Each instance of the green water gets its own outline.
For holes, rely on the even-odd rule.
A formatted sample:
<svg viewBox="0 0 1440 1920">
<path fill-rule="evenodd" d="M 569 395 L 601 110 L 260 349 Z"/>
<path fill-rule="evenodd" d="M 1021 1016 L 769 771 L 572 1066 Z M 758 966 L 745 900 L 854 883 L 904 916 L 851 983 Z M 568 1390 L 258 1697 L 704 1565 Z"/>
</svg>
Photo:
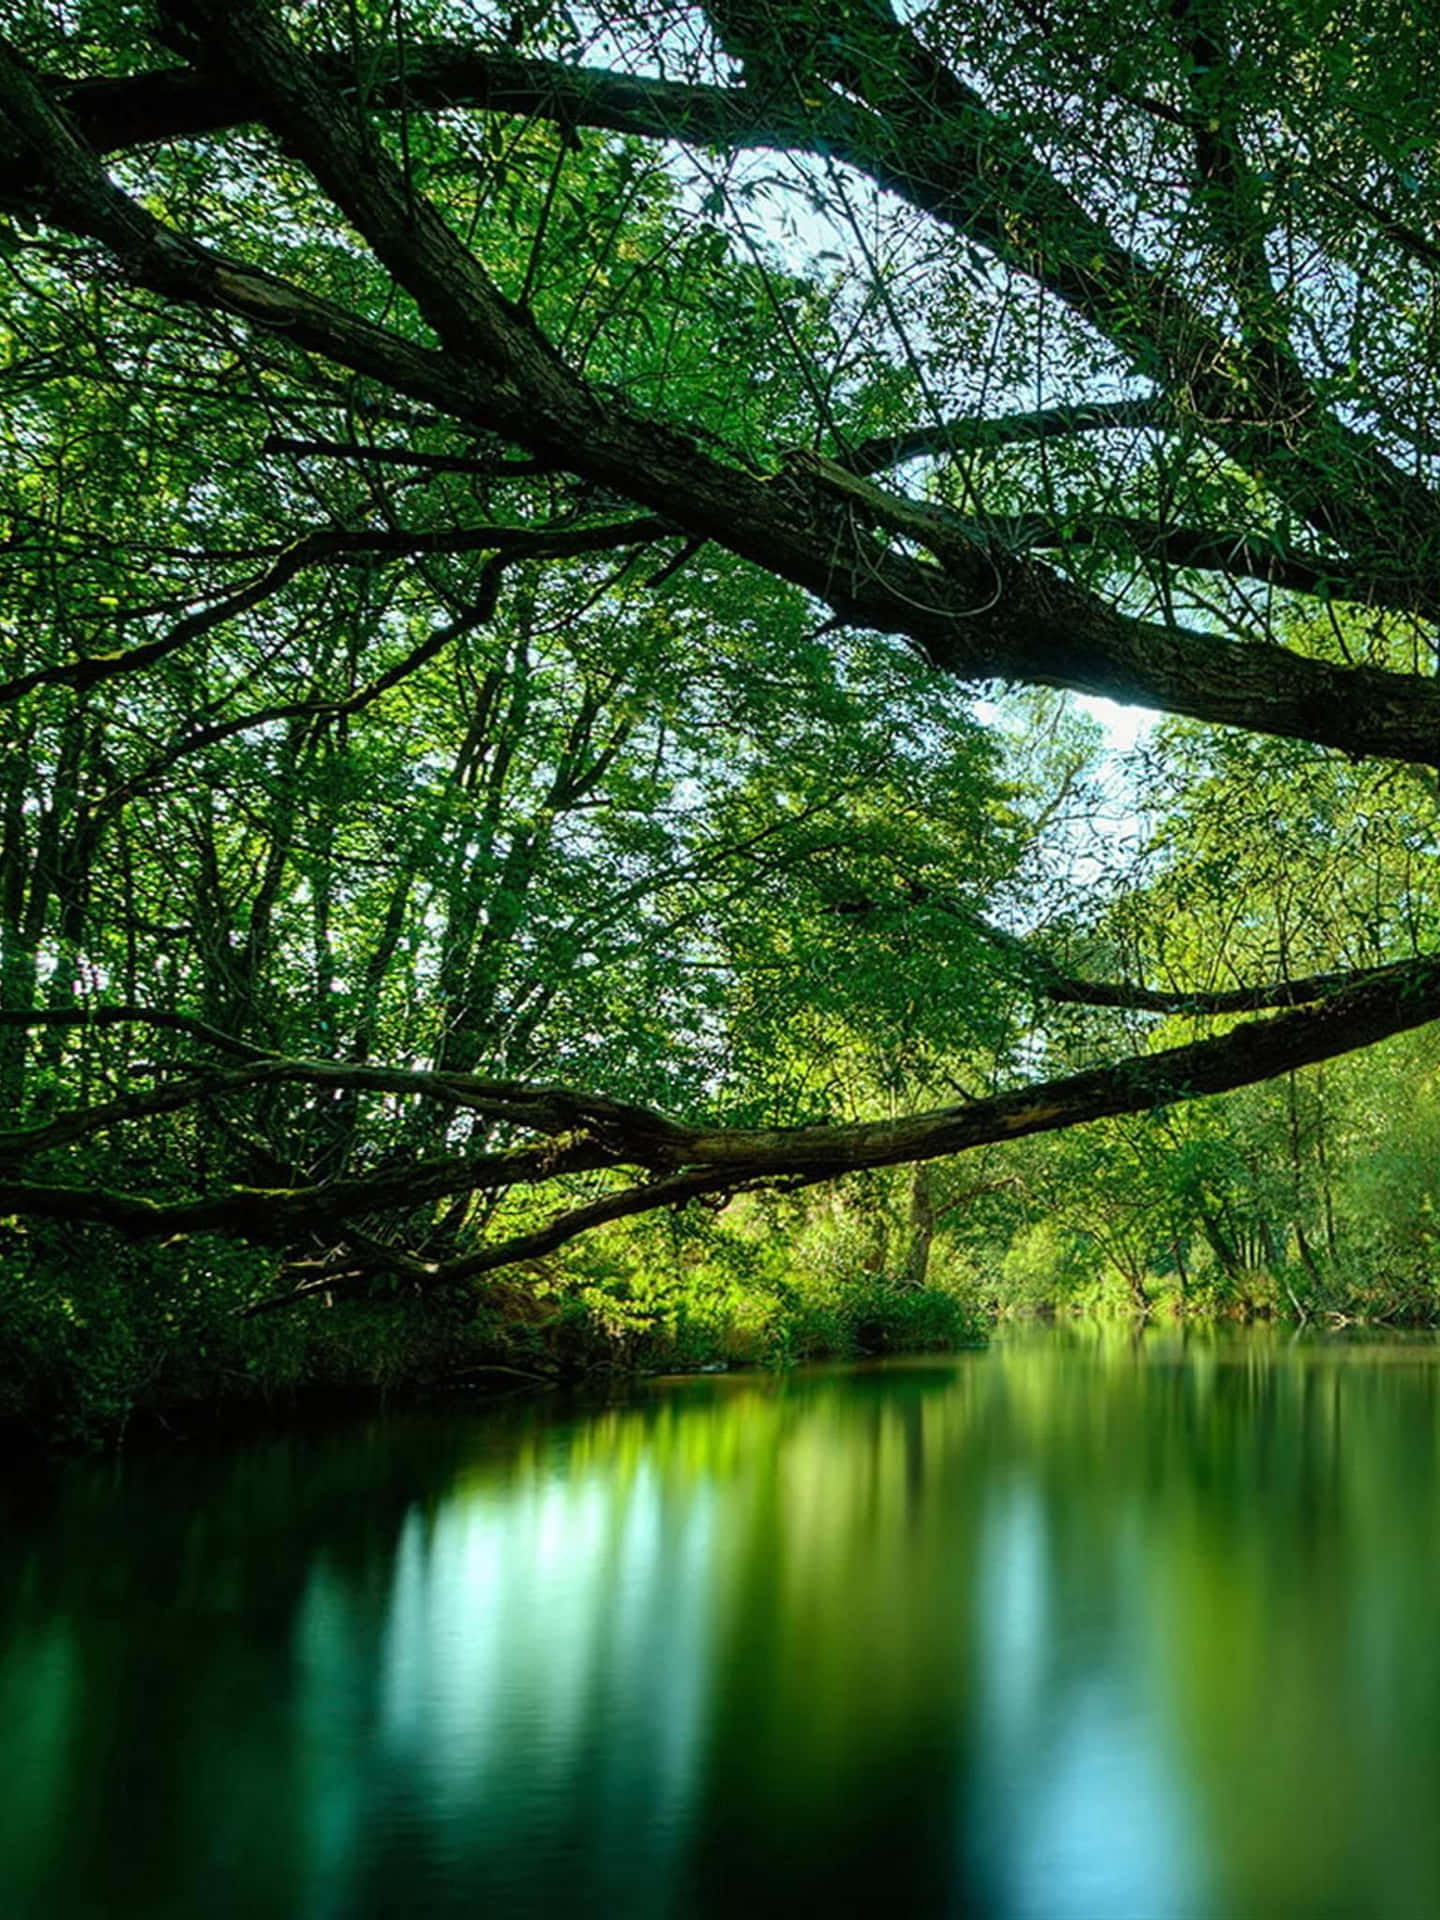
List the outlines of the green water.
<svg viewBox="0 0 1440 1920">
<path fill-rule="evenodd" d="M 0 1588 L 0 1914 L 6 1920 L 233 1915 L 252 1920 L 369 1920 L 369 1916 L 975 1915 L 985 1920 L 1440 1915 L 1440 1346 L 1053 1337 L 869 1370 L 673 1383 L 598 1412 L 534 1403 L 385 1418 L 243 1447 L 9 1472 Z"/>
</svg>

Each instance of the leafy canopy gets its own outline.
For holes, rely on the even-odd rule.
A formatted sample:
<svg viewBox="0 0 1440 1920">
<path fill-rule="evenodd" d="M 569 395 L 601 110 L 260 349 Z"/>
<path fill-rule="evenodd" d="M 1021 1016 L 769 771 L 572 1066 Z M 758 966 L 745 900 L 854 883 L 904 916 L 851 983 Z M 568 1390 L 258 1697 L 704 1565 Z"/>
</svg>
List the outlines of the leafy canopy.
<svg viewBox="0 0 1440 1920">
<path fill-rule="evenodd" d="M 218 1231 L 282 1251 L 282 1301 L 395 1277 L 424 1288 L 544 1254 L 596 1223 L 688 1200 L 932 1157 L 1257 1081 L 1420 1025 L 1440 1014 L 1440 968 L 1430 956 L 1431 769 L 1440 759 L 1440 534 L 1432 437 L 1436 180 L 1426 119 L 1440 37 L 1419 10 L 1183 0 L 1168 8 L 740 0 L 645 8 L 168 1 L 26 6 L 0 59 L 4 578 L 0 578 L 0 1073 L 13 1123 L 0 1137 L 5 1212 L 153 1235 Z M 1040 739 L 1045 703 L 995 705 L 996 682 L 1132 701 L 1222 733 L 1155 735 L 1157 828 L 1145 870 L 1056 905 L 1086 758 Z M 1258 762 L 1298 799 L 1287 840 L 1235 800 Z"/>
</svg>

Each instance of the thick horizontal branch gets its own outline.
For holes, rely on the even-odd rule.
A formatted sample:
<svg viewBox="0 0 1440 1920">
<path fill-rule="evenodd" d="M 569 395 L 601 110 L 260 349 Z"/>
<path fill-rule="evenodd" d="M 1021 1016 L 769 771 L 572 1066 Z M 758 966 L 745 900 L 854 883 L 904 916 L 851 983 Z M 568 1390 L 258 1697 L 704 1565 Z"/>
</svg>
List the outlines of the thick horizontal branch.
<svg viewBox="0 0 1440 1920">
<path fill-rule="evenodd" d="M 393 45 L 365 47 L 363 57 L 373 74 L 364 98 L 369 109 L 415 112 L 469 108 L 497 114 L 709 146 L 790 146 L 798 130 L 794 116 L 755 92 L 637 77 L 616 71 L 571 67 L 459 41 L 436 41 L 408 46 L 401 61 Z M 54 97 L 97 153 L 114 153 L 180 138 L 199 137 L 263 118 L 263 97 L 238 74 L 217 75 L 191 67 L 176 67 L 125 77 L 51 81 Z M 354 56 L 320 55 L 314 63 L 317 76 L 340 97 L 355 97 Z M 17 184 L 34 184 L 34 171 L 17 176 Z"/>
<path fill-rule="evenodd" d="M 1426 958 L 1379 971 L 1309 1007 L 1237 1027 L 1224 1036 L 1128 1059 L 1103 1068 L 983 1100 L 896 1120 L 847 1126 L 693 1135 L 688 1151 L 692 1163 L 733 1166 L 747 1174 L 817 1176 L 955 1154 L 978 1146 L 1153 1108 L 1254 1083 L 1375 1043 L 1440 1017 L 1440 958 Z"/>
<path fill-rule="evenodd" d="M 474 1156 L 454 1155 L 312 1187 L 267 1190 L 236 1189 L 176 1204 L 104 1189 L 10 1179 L 0 1181 L 0 1211 L 103 1224 L 140 1236 L 219 1230 L 254 1243 L 281 1245 L 320 1229 L 342 1230 L 347 1219 L 387 1209 L 398 1214 L 459 1192 L 537 1182 L 579 1171 L 644 1166 L 652 1177 L 560 1214 L 544 1225 L 426 1270 L 432 1284 L 443 1284 L 547 1253 L 603 1222 L 749 1186 L 827 1180 L 853 1171 L 951 1156 L 976 1147 L 1156 1108 L 1256 1083 L 1368 1045 L 1440 1018 L 1440 959 L 1426 958 L 1370 973 L 1305 1009 L 1243 1024 L 1223 1036 L 1124 1060 L 1102 1068 L 896 1120 L 774 1129 L 711 1129 L 683 1126 L 650 1110 L 596 1096 L 337 1063 L 282 1062 L 210 1077 L 207 1090 L 273 1078 L 411 1092 L 428 1083 L 437 1097 L 491 1111 L 505 1105 L 518 1122 L 557 1134 L 541 1146 Z M 561 1123 L 575 1120 L 580 1131 L 560 1134 Z"/>
</svg>

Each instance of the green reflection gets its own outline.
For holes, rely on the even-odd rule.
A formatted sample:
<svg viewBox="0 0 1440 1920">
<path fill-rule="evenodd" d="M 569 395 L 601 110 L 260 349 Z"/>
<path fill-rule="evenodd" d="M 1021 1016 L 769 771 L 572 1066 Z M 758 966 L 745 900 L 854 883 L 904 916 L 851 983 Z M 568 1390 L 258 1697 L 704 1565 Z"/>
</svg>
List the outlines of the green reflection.
<svg viewBox="0 0 1440 1920">
<path fill-rule="evenodd" d="M 1428 1342 L 1352 1347 L 1266 1337 L 1085 1339 L 1052 1335 L 948 1360 L 794 1376 L 681 1382 L 601 1410 L 410 1416 L 208 1456 L 53 1470 L 11 1480 L 10 1578 L 0 1595 L 0 1913 L 11 1916 L 250 1914 L 346 1920 L 393 1914 L 701 1916 L 814 1908 L 1067 1920 L 1122 1916 L 1418 1915 L 1440 1911 L 1440 1667 L 1432 1627 L 1440 1551 L 1440 1350 Z"/>
</svg>

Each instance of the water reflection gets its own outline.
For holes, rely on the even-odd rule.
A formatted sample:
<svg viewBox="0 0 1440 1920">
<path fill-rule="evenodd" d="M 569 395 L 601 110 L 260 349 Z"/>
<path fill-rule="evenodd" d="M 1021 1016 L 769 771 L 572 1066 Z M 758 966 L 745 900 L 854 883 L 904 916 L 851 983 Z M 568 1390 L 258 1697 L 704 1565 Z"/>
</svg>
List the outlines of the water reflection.
<svg viewBox="0 0 1440 1920">
<path fill-rule="evenodd" d="M 1440 1661 L 1432 1626 L 1440 1563 L 1440 1350 L 1428 1343 L 1346 1348 L 1257 1337 L 1219 1341 L 1030 1339 L 950 1360 L 799 1377 L 687 1382 L 596 1413 L 560 1415 L 551 1407 L 392 1419 L 206 1458 L 178 1456 L 15 1476 L 0 1630 L 0 1912 L 8 1917 L 254 1915 L 343 1920 L 389 1915 L 757 1916 L 808 1907 L 1029 1920 L 1276 1915 L 1412 1916 L 1440 1911 Z"/>
</svg>

